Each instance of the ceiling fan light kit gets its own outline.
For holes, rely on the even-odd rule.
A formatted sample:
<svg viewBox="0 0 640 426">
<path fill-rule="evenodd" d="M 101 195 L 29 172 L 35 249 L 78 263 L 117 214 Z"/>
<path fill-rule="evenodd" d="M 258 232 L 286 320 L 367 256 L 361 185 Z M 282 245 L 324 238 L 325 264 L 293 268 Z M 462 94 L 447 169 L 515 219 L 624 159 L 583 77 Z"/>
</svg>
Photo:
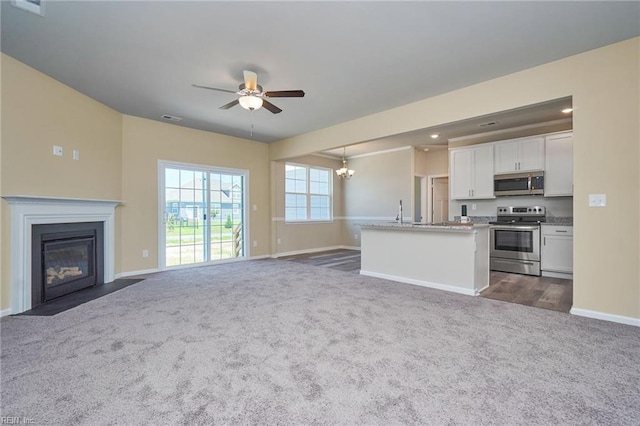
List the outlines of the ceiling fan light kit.
<svg viewBox="0 0 640 426">
<path fill-rule="evenodd" d="M 254 71 L 243 70 L 244 79 L 244 83 L 239 85 L 239 90 L 235 91 L 204 86 L 193 84 L 194 87 L 223 92 L 239 95 L 239 98 L 224 105 L 218 109 L 229 109 L 238 104 L 239 104 L 245 109 L 252 111 L 259 109 L 263 107 L 274 114 L 280 113 L 282 110 L 265 99 L 271 97 L 304 97 L 305 94 L 303 90 L 266 91 L 257 83 L 257 75 Z"/>
<path fill-rule="evenodd" d="M 263 104 L 263 99 L 259 97 L 251 95 L 248 95 L 239 97 L 239 104 L 244 108 L 251 111 L 256 110 L 261 108 Z"/>
</svg>

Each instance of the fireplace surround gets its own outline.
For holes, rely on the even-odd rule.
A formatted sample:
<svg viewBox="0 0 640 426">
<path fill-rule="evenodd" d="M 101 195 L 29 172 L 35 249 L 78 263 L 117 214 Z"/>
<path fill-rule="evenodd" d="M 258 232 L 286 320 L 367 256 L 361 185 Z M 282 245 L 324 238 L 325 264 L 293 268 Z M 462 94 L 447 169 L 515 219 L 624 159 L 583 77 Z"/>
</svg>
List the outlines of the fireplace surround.
<svg viewBox="0 0 640 426">
<path fill-rule="evenodd" d="M 104 261 L 102 275 L 103 282 L 107 283 L 115 280 L 115 208 L 121 201 L 57 198 L 29 196 L 2 196 L 10 206 L 11 239 L 11 263 L 10 267 L 11 305 L 11 314 L 21 313 L 32 308 L 32 239 L 33 225 L 64 223 L 95 222 L 101 222 L 103 227 L 103 240 Z"/>
</svg>

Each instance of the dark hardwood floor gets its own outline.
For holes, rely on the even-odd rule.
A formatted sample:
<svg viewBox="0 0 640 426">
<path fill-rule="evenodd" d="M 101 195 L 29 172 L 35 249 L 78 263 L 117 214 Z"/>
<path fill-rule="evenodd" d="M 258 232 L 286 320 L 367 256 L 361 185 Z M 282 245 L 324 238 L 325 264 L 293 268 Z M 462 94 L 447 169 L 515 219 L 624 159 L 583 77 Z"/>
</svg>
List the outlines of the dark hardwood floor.
<svg viewBox="0 0 640 426">
<path fill-rule="evenodd" d="M 568 313 L 572 305 L 573 284 L 572 280 L 543 277 L 539 277 L 508 273 L 492 271 L 490 277 L 490 286 L 479 295 L 482 297 L 562 312 Z M 317 266 L 330 268 L 358 274 L 361 266 L 360 250 L 337 249 L 329 251 L 287 256 L 280 259 Z"/>
<path fill-rule="evenodd" d="M 479 295 L 483 297 L 515 303 L 568 313 L 572 307 L 573 284 L 573 280 L 555 278 L 531 276 L 502 272 L 492 271 L 490 278 L 490 286 Z"/>
<path fill-rule="evenodd" d="M 340 249 L 335 250 L 297 255 L 282 257 L 280 259 L 293 261 L 306 264 L 330 268 L 358 274 L 361 267 L 361 262 L 360 251 L 356 250 Z"/>
</svg>

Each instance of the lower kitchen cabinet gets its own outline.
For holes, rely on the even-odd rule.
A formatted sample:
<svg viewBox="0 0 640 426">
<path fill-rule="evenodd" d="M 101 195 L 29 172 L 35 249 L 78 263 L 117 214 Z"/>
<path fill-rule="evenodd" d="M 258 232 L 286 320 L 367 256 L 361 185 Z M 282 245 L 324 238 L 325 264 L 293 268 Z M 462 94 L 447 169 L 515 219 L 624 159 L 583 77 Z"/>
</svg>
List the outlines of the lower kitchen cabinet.
<svg viewBox="0 0 640 426">
<path fill-rule="evenodd" d="M 573 226 L 568 226 L 542 225 L 541 240 L 542 238 L 541 251 L 541 265 L 542 275 L 554 277 L 571 279 L 573 271 Z"/>
</svg>

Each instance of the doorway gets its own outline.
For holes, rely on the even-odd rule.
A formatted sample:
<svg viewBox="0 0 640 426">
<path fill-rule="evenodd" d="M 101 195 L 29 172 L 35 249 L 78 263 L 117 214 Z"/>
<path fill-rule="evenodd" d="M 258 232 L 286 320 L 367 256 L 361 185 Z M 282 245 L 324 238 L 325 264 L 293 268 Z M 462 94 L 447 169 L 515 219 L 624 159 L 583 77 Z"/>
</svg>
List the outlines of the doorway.
<svg viewBox="0 0 640 426">
<path fill-rule="evenodd" d="M 444 222 L 449 220 L 449 187 L 448 176 L 444 175 L 437 176 L 428 176 L 429 184 L 429 222 L 434 223 Z"/>
<path fill-rule="evenodd" d="M 159 264 L 161 268 L 243 257 L 245 256 L 246 198 L 247 172 L 240 170 L 220 169 L 188 164 L 160 162 L 159 169 L 159 215 Z"/>
</svg>

